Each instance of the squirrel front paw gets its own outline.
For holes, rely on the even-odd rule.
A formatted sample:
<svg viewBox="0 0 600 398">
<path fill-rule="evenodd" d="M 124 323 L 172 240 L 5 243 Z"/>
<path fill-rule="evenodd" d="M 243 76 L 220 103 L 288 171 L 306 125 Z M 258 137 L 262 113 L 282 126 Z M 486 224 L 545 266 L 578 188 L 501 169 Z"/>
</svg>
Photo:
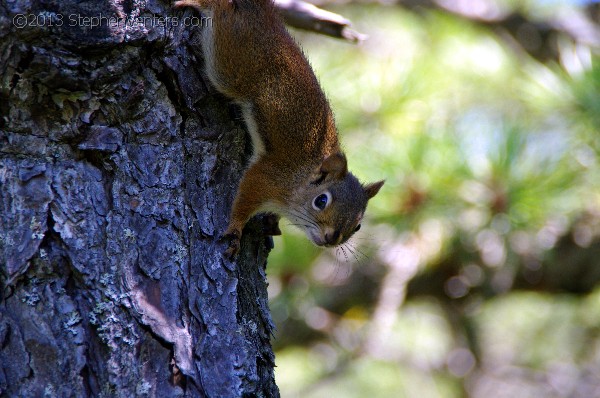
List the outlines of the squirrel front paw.
<svg viewBox="0 0 600 398">
<path fill-rule="evenodd" d="M 278 223 L 280 218 L 281 217 L 273 213 L 268 213 L 263 216 L 263 233 L 269 236 L 278 236 L 282 234 Z"/>
<path fill-rule="evenodd" d="M 228 228 L 228 230 L 224 234 L 220 240 L 229 241 L 228 248 L 224 252 L 225 257 L 229 259 L 229 260 L 233 260 L 237 255 L 240 249 L 240 239 L 241 235 L 240 231 L 236 229 L 232 229 Z"/>
</svg>

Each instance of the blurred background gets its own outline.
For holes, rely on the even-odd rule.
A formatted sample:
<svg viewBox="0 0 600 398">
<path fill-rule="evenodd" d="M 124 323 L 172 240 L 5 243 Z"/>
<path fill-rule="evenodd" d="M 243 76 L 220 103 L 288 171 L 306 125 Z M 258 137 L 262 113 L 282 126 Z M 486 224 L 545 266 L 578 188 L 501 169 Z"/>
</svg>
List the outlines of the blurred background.
<svg viewBox="0 0 600 398">
<path fill-rule="evenodd" d="M 270 303 L 275 324 L 276 378 L 283 397 L 512 397 L 600 397 L 600 63 L 599 2 L 558 0 L 502 1 L 447 0 L 358 2 L 344 0 L 317 4 L 352 20 L 355 29 L 369 36 L 359 46 L 335 39 L 294 31 L 305 50 L 333 106 L 351 170 L 364 182 L 386 179 L 385 187 L 370 204 L 362 230 L 342 249 L 325 251 L 312 246 L 302 233 L 283 223 L 283 237 L 276 237 L 268 268 Z"/>
</svg>

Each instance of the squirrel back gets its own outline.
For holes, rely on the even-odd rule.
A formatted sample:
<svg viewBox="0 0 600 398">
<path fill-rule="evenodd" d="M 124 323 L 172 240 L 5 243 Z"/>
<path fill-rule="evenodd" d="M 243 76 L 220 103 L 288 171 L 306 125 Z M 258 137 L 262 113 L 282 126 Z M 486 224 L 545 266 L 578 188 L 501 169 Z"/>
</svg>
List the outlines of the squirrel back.
<svg viewBox="0 0 600 398">
<path fill-rule="evenodd" d="M 383 185 L 383 181 L 364 186 L 347 170 L 346 158 L 340 148 L 333 113 L 313 71 L 301 50 L 287 31 L 271 0 L 185 0 L 174 3 L 178 7 L 190 6 L 200 10 L 213 20 L 210 26 L 203 27 L 203 49 L 207 76 L 216 89 L 239 104 L 252 139 L 254 154 L 249 167 L 242 178 L 234 203 L 229 225 L 225 235 L 231 239 L 229 254 L 237 252 L 242 228 L 250 217 L 259 212 L 269 212 L 285 216 L 301 228 L 314 243 L 321 246 L 333 246 L 343 243 L 359 228 L 368 200 L 376 194 Z"/>
</svg>

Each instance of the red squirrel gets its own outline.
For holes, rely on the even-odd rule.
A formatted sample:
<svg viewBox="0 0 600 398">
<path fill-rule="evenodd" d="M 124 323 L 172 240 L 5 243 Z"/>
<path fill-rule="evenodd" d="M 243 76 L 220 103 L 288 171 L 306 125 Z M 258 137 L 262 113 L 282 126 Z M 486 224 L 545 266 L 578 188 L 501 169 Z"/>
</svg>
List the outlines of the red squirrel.
<svg viewBox="0 0 600 398">
<path fill-rule="evenodd" d="M 192 7 L 203 12 L 212 21 L 202 28 L 202 43 L 207 77 L 216 89 L 239 105 L 253 144 L 254 155 L 239 184 L 227 228 L 223 236 L 230 243 L 225 255 L 232 258 L 239 250 L 243 227 L 252 216 L 258 213 L 271 213 L 274 217 L 270 234 L 280 234 L 277 222 L 282 215 L 302 229 L 313 243 L 319 246 L 333 247 L 344 243 L 360 228 L 368 200 L 377 194 L 385 181 L 363 185 L 348 171 L 346 158 L 340 147 L 334 116 L 316 77 L 302 51 L 287 31 L 280 16 L 271 0 L 183 0 L 175 2 L 176 7 Z"/>
</svg>

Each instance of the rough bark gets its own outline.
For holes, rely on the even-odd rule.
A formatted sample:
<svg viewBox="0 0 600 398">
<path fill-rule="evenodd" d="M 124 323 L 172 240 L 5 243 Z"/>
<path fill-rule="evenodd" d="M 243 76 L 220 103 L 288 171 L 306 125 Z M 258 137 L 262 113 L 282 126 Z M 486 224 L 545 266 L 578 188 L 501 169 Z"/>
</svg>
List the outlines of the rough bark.
<svg viewBox="0 0 600 398">
<path fill-rule="evenodd" d="M 208 89 L 203 79 L 197 27 L 184 26 L 182 12 L 174 13 L 168 2 L 107 0 L 94 2 L 10 1 L 0 1 L 0 391 L 1 396 L 106 396 L 207 397 L 278 396 L 273 377 L 273 355 L 269 340 L 273 326 L 268 312 L 265 270 L 268 247 L 257 222 L 251 223 L 242 243 L 242 253 L 235 264 L 223 259 L 219 235 L 225 228 L 232 198 L 249 150 L 242 123 L 231 119 L 227 100 Z"/>
</svg>

